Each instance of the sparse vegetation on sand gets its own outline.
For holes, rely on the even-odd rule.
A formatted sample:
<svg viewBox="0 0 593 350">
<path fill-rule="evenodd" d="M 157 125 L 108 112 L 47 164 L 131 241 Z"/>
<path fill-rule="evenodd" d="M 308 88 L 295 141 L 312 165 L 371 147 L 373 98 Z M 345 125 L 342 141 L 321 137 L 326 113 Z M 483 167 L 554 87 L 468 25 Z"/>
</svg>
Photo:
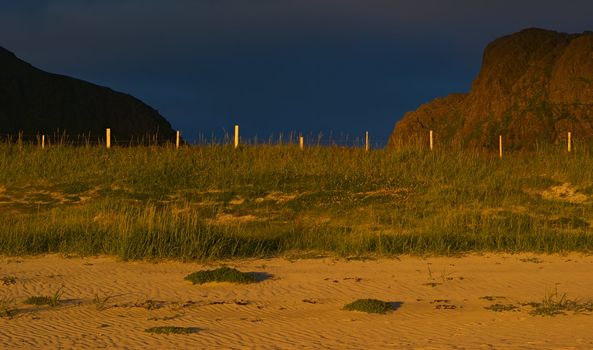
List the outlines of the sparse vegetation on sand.
<svg viewBox="0 0 593 350">
<path fill-rule="evenodd" d="M 127 259 L 163 259 L 204 260 L 240 257 L 260 257 L 306 251 L 344 256 L 389 256 L 401 254 L 456 254 L 474 251 L 494 251 L 548 253 L 572 251 L 593 252 L 593 162 L 591 149 L 577 143 L 570 155 L 559 146 L 543 147 L 532 153 L 507 153 L 501 161 L 495 153 L 439 148 L 433 152 L 417 147 L 365 152 L 361 149 L 333 147 L 311 147 L 301 151 L 298 146 L 282 145 L 243 146 L 236 150 L 229 146 L 214 145 L 194 147 L 135 147 L 106 149 L 98 146 L 78 147 L 51 144 L 43 151 L 36 145 L 0 143 L 0 253 L 10 255 L 57 253 L 89 255 L 108 254 Z"/>
<path fill-rule="evenodd" d="M 5 276 L 0 279 L 1 283 L 6 286 L 16 284 L 16 280 L 17 280 L 15 276 Z"/>
<path fill-rule="evenodd" d="M 41 306 L 42 305 L 47 305 L 53 307 L 57 306 L 61 303 L 63 294 L 63 288 L 59 288 L 53 295 L 49 296 L 45 296 L 41 295 L 37 296 L 31 296 L 27 298 L 24 302 L 26 304 Z"/>
<path fill-rule="evenodd" d="M 583 301 L 569 299 L 565 293 L 560 294 L 556 288 L 553 292 L 546 292 L 542 302 L 528 302 L 511 304 L 511 303 L 501 304 L 503 303 L 497 303 L 484 307 L 485 309 L 497 312 L 520 311 L 525 311 L 525 308 L 529 308 L 529 314 L 536 316 L 550 316 L 565 315 L 569 312 L 575 313 L 584 313 L 591 314 L 593 311 L 593 300 Z M 479 298 L 484 300 L 491 301 L 502 299 L 506 299 L 505 297 L 489 296 Z"/>
<path fill-rule="evenodd" d="M 249 273 L 242 272 L 234 268 L 225 267 L 221 267 L 213 270 L 208 270 L 200 271 L 192 273 L 185 277 L 186 280 L 190 281 L 194 284 L 202 284 L 212 282 L 225 282 L 245 284 L 249 283 L 253 283 L 257 282 L 256 278 L 253 274 Z"/>
<path fill-rule="evenodd" d="M 529 313 L 536 316 L 549 316 L 564 315 L 568 312 L 578 313 L 589 312 L 593 311 L 593 301 L 581 302 L 567 298 L 566 294 L 559 294 L 556 288 L 555 292 L 547 293 L 546 294 L 541 302 L 528 303 L 534 308 Z"/>
<path fill-rule="evenodd" d="M 108 301 L 113 297 L 109 295 L 107 296 L 103 296 L 103 297 L 96 293 L 94 299 L 93 298 L 93 303 L 98 311 L 102 311 L 108 308 Z"/>
<path fill-rule="evenodd" d="M 5 317 L 9 318 L 13 317 L 16 313 L 17 311 L 15 301 L 13 298 L 5 297 L 0 297 L 0 318 Z"/>
<path fill-rule="evenodd" d="M 355 301 L 344 306 L 343 309 L 349 311 L 357 311 L 369 313 L 385 314 L 395 309 L 391 303 L 375 299 L 359 299 Z"/>
<path fill-rule="evenodd" d="M 146 329 L 145 328 L 145 332 L 156 334 L 187 334 L 198 333 L 200 329 L 193 327 L 180 327 L 168 326 L 165 326 L 161 327 L 153 327 Z"/>
<path fill-rule="evenodd" d="M 497 303 L 486 307 L 484 308 L 495 312 L 499 312 L 518 311 L 519 307 L 515 305 L 511 304 L 503 304 Z"/>
</svg>

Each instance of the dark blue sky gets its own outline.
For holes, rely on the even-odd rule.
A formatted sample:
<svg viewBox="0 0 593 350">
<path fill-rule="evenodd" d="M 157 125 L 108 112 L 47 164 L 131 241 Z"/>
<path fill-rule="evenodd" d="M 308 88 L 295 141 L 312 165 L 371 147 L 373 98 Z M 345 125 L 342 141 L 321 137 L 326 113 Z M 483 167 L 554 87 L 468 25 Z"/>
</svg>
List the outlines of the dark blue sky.
<svg viewBox="0 0 593 350">
<path fill-rule="evenodd" d="M 593 0 L 550 1 L 546 0 L 453 0 L 177 0 L 0 0 L 0 44 L 34 65 L 47 71 L 69 75 L 134 95 L 160 111 L 190 141 L 200 133 L 208 135 L 231 130 L 234 123 L 242 124 L 242 135 L 265 137 L 287 131 L 341 135 L 360 136 L 368 129 L 374 142 L 384 143 L 397 120 L 407 111 L 415 109 L 421 104 L 453 92 L 467 92 L 479 69 L 483 48 L 494 38 L 529 27 L 538 27 L 569 32 L 593 30 Z"/>
</svg>

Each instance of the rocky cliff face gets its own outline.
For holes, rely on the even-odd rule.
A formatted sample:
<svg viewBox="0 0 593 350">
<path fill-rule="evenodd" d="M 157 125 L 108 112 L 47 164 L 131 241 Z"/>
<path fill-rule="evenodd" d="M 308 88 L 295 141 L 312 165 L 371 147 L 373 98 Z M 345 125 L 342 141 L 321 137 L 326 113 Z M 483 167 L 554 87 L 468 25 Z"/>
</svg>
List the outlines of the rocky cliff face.
<svg viewBox="0 0 593 350">
<path fill-rule="evenodd" d="M 538 29 L 529 29 L 496 40 L 486 47 L 481 70 L 469 93 L 451 95 L 431 102 L 422 106 L 416 111 L 407 113 L 396 125 L 390 139 L 390 145 L 394 146 L 428 138 L 428 130 L 434 130 L 436 141 L 470 147 L 495 148 L 498 144 L 498 135 L 503 134 L 506 149 L 530 149 L 541 143 L 556 143 L 566 139 L 566 131 L 571 131 L 576 139 L 593 139 L 593 31 L 580 34 L 568 34 Z"/>
<path fill-rule="evenodd" d="M 57 133 L 75 137 L 83 134 L 92 138 L 104 137 L 106 128 L 112 128 L 112 135 L 116 140 L 125 141 L 135 138 L 158 135 L 160 141 L 174 138 L 174 133 L 168 121 L 155 110 L 134 97 L 86 82 L 68 77 L 44 72 L 19 59 L 12 53 L 0 46 L 0 135 L 15 135 L 21 132 L 27 138 L 32 138 L 38 133 L 51 135 Z"/>
</svg>

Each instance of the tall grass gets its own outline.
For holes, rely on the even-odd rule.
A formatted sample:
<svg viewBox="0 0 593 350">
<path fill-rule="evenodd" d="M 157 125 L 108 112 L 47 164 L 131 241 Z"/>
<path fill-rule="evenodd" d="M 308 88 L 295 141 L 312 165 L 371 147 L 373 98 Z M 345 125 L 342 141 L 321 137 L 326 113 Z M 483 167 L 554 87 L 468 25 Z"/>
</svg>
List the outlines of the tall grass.
<svg viewBox="0 0 593 350">
<path fill-rule="evenodd" d="M 235 149 L 222 145 L 183 147 L 177 151 L 171 147 L 116 147 L 109 150 L 98 146 L 77 147 L 57 145 L 42 150 L 31 144 L 1 143 L 0 151 L 0 254 L 33 254 L 51 252 L 87 254 L 110 254 L 131 259 L 149 258 L 208 259 L 274 255 L 296 250 L 312 250 L 343 255 L 454 254 L 471 251 L 552 252 L 593 250 L 592 222 L 593 162 L 590 148 L 578 144 L 575 152 L 568 154 L 559 146 L 548 146 L 531 153 L 507 153 L 501 161 L 495 152 L 443 149 L 432 152 L 416 147 L 366 152 L 359 148 L 311 147 L 302 151 L 291 145 L 262 145 Z"/>
</svg>

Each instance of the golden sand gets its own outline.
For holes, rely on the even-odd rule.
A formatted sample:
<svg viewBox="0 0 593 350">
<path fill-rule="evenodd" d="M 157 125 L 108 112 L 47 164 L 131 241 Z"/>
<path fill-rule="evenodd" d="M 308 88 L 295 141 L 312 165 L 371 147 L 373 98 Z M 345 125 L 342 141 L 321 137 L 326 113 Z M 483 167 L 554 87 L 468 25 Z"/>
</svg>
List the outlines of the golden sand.
<svg viewBox="0 0 593 350">
<path fill-rule="evenodd" d="M 294 260 L 280 258 L 223 262 L 244 271 L 260 273 L 261 282 L 248 285 L 219 284 L 193 285 L 183 278 L 191 272 L 221 265 L 174 262 L 121 262 L 112 257 L 68 258 L 53 255 L 36 257 L 0 257 L 0 277 L 16 276 L 16 283 L 0 284 L 0 299 L 15 299 L 18 312 L 13 318 L 0 318 L 0 348 L 5 349 L 187 349 L 313 349 L 589 349 L 593 348 L 593 315 L 569 313 L 552 317 L 531 316 L 529 306 L 521 306 L 516 312 L 495 312 L 484 308 L 495 303 L 516 305 L 541 301 L 545 294 L 557 289 L 571 299 L 584 301 L 593 297 L 593 258 L 576 254 L 547 256 L 487 254 L 462 257 L 408 258 L 350 261 L 329 258 Z M 343 305 L 359 298 L 375 298 L 399 304 L 397 310 L 385 315 L 343 311 Z M 58 307 L 25 305 L 23 301 L 31 295 L 51 295 L 62 286 L 64 294 Z M 198 333 L 160 335 L 146 333 L 145 329 L 158 326 L 197 327 Z"/>
</svg>

